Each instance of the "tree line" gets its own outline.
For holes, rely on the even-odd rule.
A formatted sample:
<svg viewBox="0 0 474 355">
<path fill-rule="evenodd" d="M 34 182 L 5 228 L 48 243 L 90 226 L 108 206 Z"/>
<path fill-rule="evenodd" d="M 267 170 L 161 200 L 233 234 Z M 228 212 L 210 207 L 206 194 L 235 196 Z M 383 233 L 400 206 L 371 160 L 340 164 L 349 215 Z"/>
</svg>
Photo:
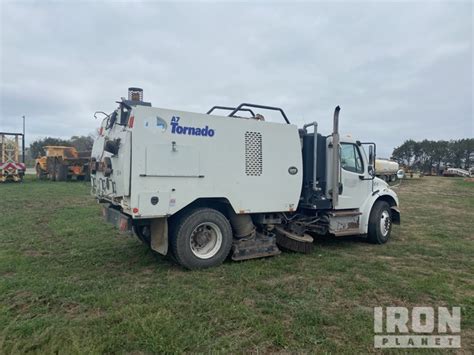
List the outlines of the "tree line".
<svg viewBox="0 0 474 355">
<path fill-rule="evenodd" d="M 468 138 L 466 139 L 453 140 L 447 141 L 443 140 L 435 141 L 430 140 L 416 141 L 411 139 L 407 140 L 401 145 L 393 150 L 391 159 L 396 161 L 400 164 L 411 169 L 427 173 L 432 173 L 434 169 L 438 174 L 448 167 L 467 169 L 472 167 L 474 163 L 474 138 Z"/>
</svg>

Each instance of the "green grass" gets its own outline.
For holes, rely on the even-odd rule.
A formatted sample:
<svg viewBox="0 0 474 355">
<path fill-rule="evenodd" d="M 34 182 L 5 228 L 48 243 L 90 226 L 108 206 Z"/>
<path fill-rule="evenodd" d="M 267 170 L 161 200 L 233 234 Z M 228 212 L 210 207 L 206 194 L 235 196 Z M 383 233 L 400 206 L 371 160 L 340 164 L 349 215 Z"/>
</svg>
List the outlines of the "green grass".
<svg viewBox="0 0 474 355">
<path fill-rule="evenodd" d="M 284 253 L 278 257 L 240 262 L 227 262 L 220 267 L 196 272 L 187 271 L 160 256 L 154 255 L 133 237 L 122 236 L 102 221 L 100 209 L 90 194 L 86 183 L 54 183 L 28 178 L 24 184 L 0 184 L 0 353 L 36 352 L 43 353 L 63 352 L 80 353 L 215 351 L 304 352 L 373 352 L 373 306 L 462 306 L 462 342 L 464 350 L 472 349 L 474 337 L 473 311 L 474 301 L 474 184 L 454 178 L 427 177 L 404 182 L 398 190 L 401 201 L 402 225 L 395 227 L 391 242 L 381 246 L 370 245 L 358 238 L 320 239 L 311 255 Z"/>
</svg>

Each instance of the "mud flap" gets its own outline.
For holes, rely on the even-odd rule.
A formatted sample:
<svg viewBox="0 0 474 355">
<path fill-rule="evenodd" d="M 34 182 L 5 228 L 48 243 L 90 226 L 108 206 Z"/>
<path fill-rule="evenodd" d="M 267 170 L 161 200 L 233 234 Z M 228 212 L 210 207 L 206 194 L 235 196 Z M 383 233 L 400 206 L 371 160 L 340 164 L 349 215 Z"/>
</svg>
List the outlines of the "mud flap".
<svg viewBox="0 0 474 355">
<path fill-rule="evenodd" d="M 166 255 L 168 250 L 168 227 L 167 218 L 156 218 L 152 220 L 150 227 L 151 235 L 151 244 L 150 242 L 151 249 L 159 253 L 159 254 Z"/>
<path fill-rule="evenodd" d="M 111 206 L 104 205 L 102 211 L 104 220 L 109 223 L 115 226 L 121 233 L 126 234 L 132 234 L 132 221 L 131 217 L 127 215 L 122 213 L 118 210 L 110 207 Z"/>
<path fill-rule="evenodd" d="M 398 226 L 401 222 L 400 215 L 400 210 L 398 206 L 392 206 L 391 208 L 392 216 L 392 220 L 394 224 L 398 224 Z"/>
<path fill-rule="evenodd" d="M 276 244 L 276 236 L 272 233 L 264 234 L 257 232 L 256 233 L 252 233 L 252 235 L 246 238 L 234 239 L 232 247 L 233 252 L 232 256 L 232 260 L 236 261 L 278 255 L 282 252 L 279 249 Z"/>
</svg>

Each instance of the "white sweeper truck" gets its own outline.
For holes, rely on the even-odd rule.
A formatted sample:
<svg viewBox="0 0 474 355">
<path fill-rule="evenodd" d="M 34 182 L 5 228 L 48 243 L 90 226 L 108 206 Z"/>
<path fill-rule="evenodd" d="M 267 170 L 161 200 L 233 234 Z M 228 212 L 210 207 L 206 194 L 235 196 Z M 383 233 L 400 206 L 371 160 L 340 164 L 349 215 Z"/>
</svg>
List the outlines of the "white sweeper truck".
<svg viewBox="0 0 474 355">
<path fill-rule="evenodd" d="M 375 143 L 363 142 L 339 134 L 339 106 L 334 111 L 333 133 L 326 135 L 319 134 L 317 121 L 309 123 L 300 128 L 291 123 L 282 108 L 245 103 L 235 107 L 215 106 L 205 114 L 153 107 L 150 103 L 143 101 L 143 90 L 130 87 L 128 98 L 121 99 L 116 110 L 104 116 L 92 153 L 90 165 L 92 192 L 103 206 L 104 218 L 124 232 L 132 233 L 157 253 L 171 256 L 185 268 L 196 269 L 219 265 L 230 255 L 234 261 L 277 255 L 283 250 L 311 252 L 314 237 L 327 234 L 335 236 L 362 235 L 375 245 L 389 241 L 393 224 L 400 223 L 399 201 L 396 194 L 385 182 L 375 176 Z M 270 122 L 261 114 L 270 110 L 281 115 L 282 122 Z M 215 115 L 216 110 L 227 111 L 225 115 Z"/>
</svg>

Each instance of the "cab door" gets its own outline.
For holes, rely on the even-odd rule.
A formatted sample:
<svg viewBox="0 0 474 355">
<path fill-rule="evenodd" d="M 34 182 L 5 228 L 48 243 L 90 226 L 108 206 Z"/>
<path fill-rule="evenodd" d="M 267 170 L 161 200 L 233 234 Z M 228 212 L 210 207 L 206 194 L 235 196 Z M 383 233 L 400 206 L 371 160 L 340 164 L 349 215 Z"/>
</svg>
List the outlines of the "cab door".
<svg viewBox="0 0 474 355">
<path fill-rule="evenodd" d="M 360 208 L 367 198 L 370 191 L 371 184 L 371 180 L 365 179 L 367 174 L 366 172 L 367 168 L 365 163 L 366 161 L 365 156 L 359 146 L 355 143 L 341 142 L 340 145 L 340 174 L 342 189 L 336 209 L 353 209 Z"/>
</svg>

